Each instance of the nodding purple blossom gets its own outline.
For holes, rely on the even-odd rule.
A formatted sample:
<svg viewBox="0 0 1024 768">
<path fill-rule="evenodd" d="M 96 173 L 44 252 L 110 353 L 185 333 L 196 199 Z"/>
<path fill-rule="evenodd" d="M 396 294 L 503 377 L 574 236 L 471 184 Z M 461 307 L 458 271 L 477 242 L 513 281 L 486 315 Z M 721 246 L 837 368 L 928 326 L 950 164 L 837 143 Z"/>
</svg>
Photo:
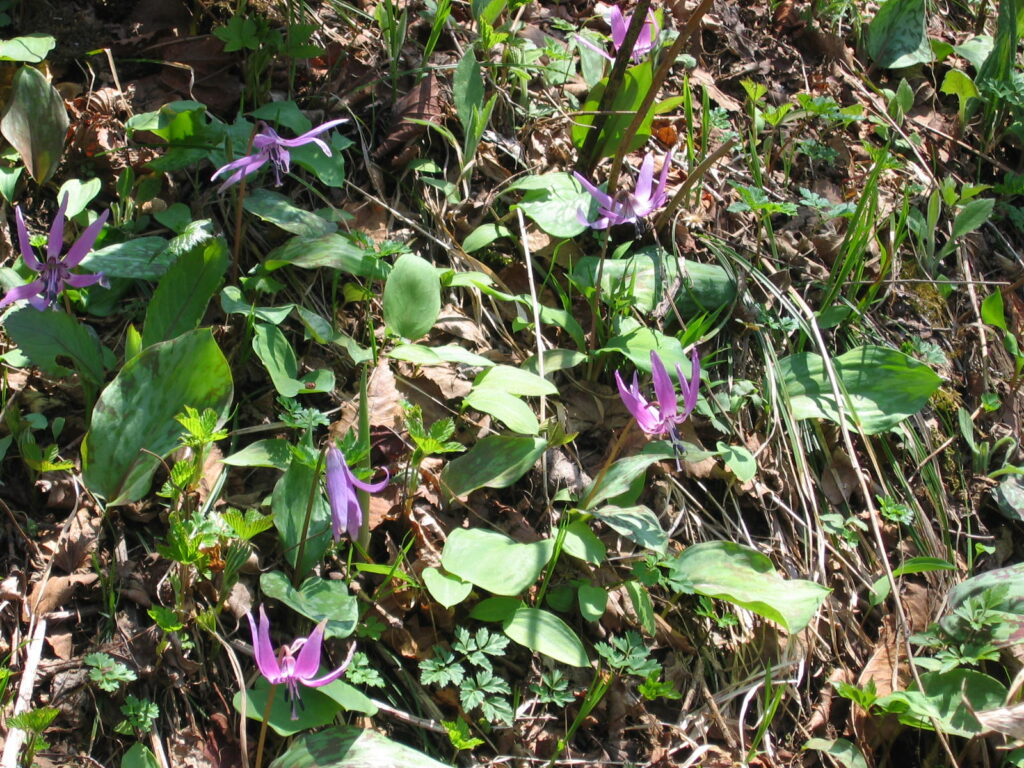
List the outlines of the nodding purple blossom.
<svg viewBox="0 0 1024 768">
<path fill-rule="evenodd" d="M 255 136 L 252 143 L 253 153 L 230 162 L 218 169 L 210 179 L 213 180 L 226 173 L 232 174 L 219 186 L 218 192 L 222 192 L 227 188 L 253 173 L 267 163 L 271 163 L 275 180 L 275 186 L 280 186 L 283 180 L 281 175 L 290 171 L 290 155 L 289 148 L 296 148 L 314 142 L 329 158 L 333 155 L 327 143 L 317 137 L 321 134 L 348 120 L 343 118 L 326 122 L 293 139 L 282 139 L 275 130 L 265 123 L 260 123 L 261 129 Z"/>
<path fill-rule="evenodd" d="M 346 533 L 352 538 L 357 538 L 362 521 L 362 511 L 357 494 L 356 489 L 371 493 L 379 492 L 388 484 L 390 477 L 385 468 L 385 478 L 377 483 L 368 483 L 358 480 L 348 466 L 342 453 L 331 440 L 326 453 L 326 488 L 331 511 L 333 537 L 336 542 Z"/>
<path fill-rule="evenodd" d="M 258 623 L 254 621 L 251 613 L 246 613 L 251 628 L 254 654 L 260 672 L 272 685 L 285 684 L 288 698 L 292 705 L 291 720 L 297 719 L 297 707 L 301 704 L 299 684 L 309 687 L 320 687 L 328 684 L 339 678 L 349 666 L 355 650 L 354 643 L 350 648 L 346 658 L 340 667 L 322 677 L 314 677 L 319 670 L 323 637 L 327 620 L 321 621 L 307 638 L 298 638 L 289 645 L 281 646 L 276 653 L 270 640 L 270 622 L 262 605 Z"/>
<path fill-rule="evenodd" d="M 679 411 L 675 386 L 661 359 L 653 349 L 650 354 L 653 384 L 656 397 L 655 401 L 649 401 L 641 394 L 637 376 L 635 372 L 630 387 L 626 387 L 618 371 L 614 374 L 620 396 L 628 411 L 632 414 L 641 430 L 648 435 L 660 437 L 668 434 L 677 452 L 681 453 L 681 446 L 676 429 L 677 425 L 685 421 L 696 407 L 700 377 L 700 359 L 695 347 L 691 353 L 691 376 L 688 382 L 677 363 L 676 370 L 684 402 L 683 411 Z"/>
<path fill-rule="evenodd" d="M 623 46 L 632 17 L 624 15 L 618 6 L 609 6 L 598 4 L 599 11 L 611 28 L 613 48 L 617 54 Z M 630 54 L 634 61 L 638 61 L 649 53 L 653 49 L 661 29 L 652 11 L 648 11 L 647 19 L 643 25 L 639 35 Z M 576 35 L 578 41 L 610 61 L 614 61 L 615 57 L 582 36 Z"/>
<path fill-rule="evenodd" d="M 65 287 L 82 288 L 99 283 L 106 285 L 106 279 L 102 273 L 88 275 L 72 274 L 71 269 L 76 268 L 92 248 L 109 215 L 109 210 L 103 212 L 79 237 L 62 258 L 65 217 L 69 196 L 65 193 L 49 233 L 45 260 L 41 261 L 34 254 L 21 210 L 15 205 L 16 226 L 22 258 L 28 268 L 39 274 L 39 278 L 27 284 L 10 289 L 0 301 L 0 308 L 19 300 L 27 299 L 32 306 L 39 310 L 45 310 L 52 306 Z"/>
<path fill-rule="evenodd" d="M 671 165 L 672 151 L 665 158 L 657 183 L 654 183 L 654 153 L 648 153 L 642 162 L 633 192 L 625 192 L 612 196 L 592 184 L 578 172 L 574 172 L 574 176 L 586 190 L 598 203 L 599 218 L 593 221 L 586 219 L 586 212 L 581 209 L 577 210 L 577 217 L 580 222 L 593 229 L 601 230 L 616 225 L 633 222 L 645 217 L 665 204 L 667 197 L 666 185 L 668 172 Z"/>
</svg>

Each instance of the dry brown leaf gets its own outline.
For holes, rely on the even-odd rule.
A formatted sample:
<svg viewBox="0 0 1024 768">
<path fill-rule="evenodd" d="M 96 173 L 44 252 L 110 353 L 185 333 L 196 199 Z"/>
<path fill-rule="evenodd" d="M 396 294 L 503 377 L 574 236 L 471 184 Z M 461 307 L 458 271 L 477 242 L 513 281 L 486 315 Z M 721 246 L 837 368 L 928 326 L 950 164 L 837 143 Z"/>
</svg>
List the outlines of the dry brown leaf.
<svg viewBox="0 0 1024 768">
<path fill-rule="evenodd" d="M 85 561 L 89 554 L 95 549 L 101 525 L 102 518 L 98 516 L 94 517 L 90 509 L 84 506 L 79 508 L 58 540 L 57 549 L 54 555 L 54 565 L 64 572 L 71 573 L 78 569 Z"/>
<path fill-rule="evenodd" d="M 447 365 L 425 366 L 419 370 L 419 375 L 436 385 L 445 400 L 460 399 L 468 395 L 472 389 L 472 382 L 466 379 L 452 363 Z"/>
<path fill-rule="evenodd" d="M 73 654 L 72 632 L 56 633 L 51 632 L 46 635 L 46 640 L 53 650 L 54 654 L 60 659 L 65 660 L 69 660 Z"/>
<path fill-rule="evenodd" d="M 458 308 L 452 304 L 446 304 L 442 309 L 435 323 L 436 328 L 458 338 L 471 342 L 479 347 L 487 346 L 487 339 L 478 324 L 468 317 Z"/>
<path fill-rule="evenodd" d="M 33 585 L 27 604 L 23 604 L 23 617 L 26 622 L 30 619 L 29 608 L 36 614 L 44 615 L 58 609 L 70 600 L 79 586 L 87 586 L 96 582 L 99 576 L 95 573 L 82 573 L 65 576 L 52 576 L 44 581 L 38 581 Z"/>
<path fill-rule="evenodd" d="M 382 356 L 370 376 L 367 386 L 367 395 L 369 403 L 369 425 L 374 426 L 381 426 L 398 431 L 403 422 L 402 410 L 400 404 L 402 397 L 397 388 L 395 377 L 390 367 L 388 358 Z"/>
<path fill-rule="evenodd" d="M 857 474 L 848 455 L 840 448 L 836 448 L 832 454 L 831 460 L 823 470 L 820 483 L 822 492 L 833 506 L 841 506 L 850 500 L 851 495 L 858 485 L 858 479 Z"/>
<path fill-rule="evenodd" d="M 1018 704 L 1014 706 L 981 711 L 973 711 L 974 715 L 985 729 L 1007 735 L 1015 739 L 1024 740 L 1024 704 Z"/>
</svg>

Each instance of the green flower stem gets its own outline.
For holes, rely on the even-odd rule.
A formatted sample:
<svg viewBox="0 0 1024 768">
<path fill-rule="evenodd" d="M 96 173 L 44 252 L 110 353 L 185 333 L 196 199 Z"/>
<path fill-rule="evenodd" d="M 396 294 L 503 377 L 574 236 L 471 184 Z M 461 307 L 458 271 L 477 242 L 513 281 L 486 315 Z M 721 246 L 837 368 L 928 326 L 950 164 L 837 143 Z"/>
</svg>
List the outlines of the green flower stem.
<svg viewBox="0 0 1024 768">
<path fill-rule="evenodd" d="M 361 368 L 360 381 L 359 432 L 360 442 L 364 455 L 360 465 L 366 469 L 370 469 L 371 465 L 370 456 L 370 440 L 369 407 L 367 391 L 368 387 L 368 380 L 367 365 Z M 370 535 L 369 518 L 369 492 L 358 490 L 357 498 L 363 513 L 358 538 L 358 542 L 364 555 L 368 552 Z"/>
<path fill-rule="evenodd" d="M 588 511 L 590 501 L 600 488 L 601 482 L 619 454 L 627 437 L 636 426 L 636 422 L 631 418 L 627 424 L 621 431 L 616 441 L 613 445 L 606 459 L 592 485 L 592 489 L 580 503 L 579 509 L 583 511 Z"/>
<path fill-rule="evenodd" d="M 324 464 L 326 451 L 326 445 L 319 453 L 308 498 L 305 515 L 292 577 L 293 585 L 297 590 L 303 576 L 302 565 L 312 512 L 312 508 L 316 495 L 319 491 L 319 481 Z"/>
<path fill-rule="evenodd" d="M 267 728 L 272 706 L 278 685 L 271 685 L 263 712 L 263 716 L 258 740 L 255 764 L 255 768 L 262 768 L 263 755 Z"/>
<path fill-rule="evenodd" d="M 590 176 L 598 160 L 598 139 L 611 111 L 612 106 L 621 86 L 632 56 L 632 52 L 649 12 L 651 0 L 640 0 L 635 8 L 624 40 L 618 51 L 597 111 L 591 124 L 591 129 L 587 132 L 576 169 L 581 175 Z"/>
<path fill-rule="evenodd" d="M 247 188 L 247 177 L 243 176 L 239 184 L 236 199 L 235 222 L 233 241 L 232 246 L 231 283 L 237 279 L 239 272 L 239 262 L 241 245 L 243 233 L 243 205 Z M 254 125 L 245 153 L 247 155 L 251 153 L 254 140 L 257 132 Z"/>
<path fill-rule="evenodd" d="M 579 712 L 567 731 L 565 737 L 559 740 L 555 751 L 545 768 L 552 768 L 564 751 L 580 726 L 586 718 L 603 698 L 615 679 L 615 675 L 610 672 L 603 671 L 600 667 L 595 672 L 594 678 L 582 703 Z"/>
<path fill-rule="evenodd" d="M 696 31 L 703 16 L 713 4 L 713 0 L 702 0 L 699 6 L 693 11 L 671 47 L 661 58 L 661 63 L 653 76 L 651 85 L 633 119 L 620 141 L 609 172 L 607 186 L 608 194 L 613 195 L 624 157 L 633 138 L 636 134 L 656 99 L 661 86 L 667 78 L 678 57 L 682 53 L 692 34 Z M 638 5 L 630 27 L 630 33 L 640 13 L 640 5 Z M 628 47 L 625 43 L 623 49 Z"/>
</svg>

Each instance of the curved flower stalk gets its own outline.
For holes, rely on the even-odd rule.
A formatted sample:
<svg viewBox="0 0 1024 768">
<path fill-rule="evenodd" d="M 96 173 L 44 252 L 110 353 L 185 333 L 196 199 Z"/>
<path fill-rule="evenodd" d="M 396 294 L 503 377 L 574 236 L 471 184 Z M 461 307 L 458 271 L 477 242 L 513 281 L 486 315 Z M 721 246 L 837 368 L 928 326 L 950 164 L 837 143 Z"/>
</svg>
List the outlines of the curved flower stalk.
<svg viewBox="0 0 1024 768">
<path fill-rule="evenodd" d="M 598 10 L 611 28 L 613 47 L 617 55 L 624 44 L 628 28 L 633 17 L 624 15 L 618 6 L 609 6 L 598 3 Z M 660 27 L 652 11 L 649 11 L 646 20 L 630 55 L 634 61 L 638 61 L 651 52 L 654 47 L 660 32 Z M 610 61 L 614 61 L 615 57 L 582 36 L 576 35 L 578 41 Z"/>
<path fill-rule="evenodd" d="M 0 308 L 26 298 L 32 306 L 39 310 L 44 310 L 52 306 L 65 287 L 84 288 L 98 283 L 108 285 L 102 273 L 87 275 L 73 274 L 71 270 L 79 265 L 92 248 L 109 215 L 109 210 L 104 211 L 79 237 L 69 249 L 66 255 L 62 257 L 65 216 L 69 198 L 66 192 L 48 234 L 46 260 L 40 261 L 34 254 L 20 207 L 15 206 L 16 227 L 22 259 L 29 268 L 39 274 L 39 278 L 27 284 L 10 289 L 0 301 Z"/>
<path fill-rule="evenodd" d="M 250 154 L 228 163 L 217 170 L 210 179 L 213 180 L 226 173 L 231 173 L 217 191 L 222 192 L 227 188 L 255 172 L 268 162 L 272 165 L 276 186 L 280 186 L 283 180 L 281 175 L 290 171 L 290 148 L 296 148 L 313 142 L 329 157 L 333 156 L 329 146 L 317 136 L 348 120 L 343 118 L 326 122 L 293 139 L 282 139 L 275 130 L 265 123 L 260 122 L 261 130 L 253 137 L 252 147 L 254 151 Z"/>
<path fill-rule="evenodd" d="M 700 360 L 695 346 L 691 353 L 691 377 L 688 382 L 677 363 L 676 370 L 683 398 L 683 411 L 679 411 L 675 386 L 661 359 L 653 349 L 650 354 L 653 383 L 656 399 L 649 402 L 640 391 L 636 372 L 630 386 L 626 387 L 619 372 L 615 371 L 615 378 L 620 396 L 627 409 L 632 414 L 641 430 L 647 435 L 659 437 L 669 435 L 678 453 L 682 453 L 682 446 L 676 430 L 677 425 L 685 421 L 696 407 L 700 377 Z"/>
<path fill-rule="evenodd" d="M 592 184 L 578 172 L 574 172 L 574 176 L 586 190 L 598 203 L 599 218 L 593 221 L 588 220 L 582 208 L 577 211 L 577 220 L 593 229 L 601 230 L 616 225 L 633 222 L 645 217 L 665 204 L 667 200 L 667 175 L 671 165 L 672 151 L 666 157 L 656 184 L 654 182 L 654 153 L 648 153 L 642 162 L 633 191 L 621 193 L 613 197 Z"/>
<path fill-rule="evenodd" d="M 255 659 L 260 672 L 271 685 L 285 684 L 288 698 L 292 705 L 292 720 L 297 719 L 297 706 L 301 703 L 299 685 L 310 687 L 320 687 L 328 684 L 339 678 L 349 666 L 355 650 L 355 643 L 351 647 L 342 665 L 333 671 L 320 677 L 316 677 L 320 663 L 323 636 L 327 620 L 321 621 L 307 638 L 299 637 L 289 645 L 284 645 L 275 652 L 270 640 L 270 622 L 261 604 L 259 621 L 255 622 L 251 613 L 247 613 L 251 631 Z"/>
<path fill-rule="evenodd" d="M 370 493 L 380 492 L 389 482 L 390 477 L 385 468 L 385 478 L 377 483 L 369 483 L 358 480 L 348 466 L 342 453 L 331 440 L 326 453 L 326 488 L 331 511 L 333 537 L 336 542 L 345 534 L 354 539 L 358 537 L 362 521 L 362 511 L 357 494 L 357 489 Z"/>
</svg>

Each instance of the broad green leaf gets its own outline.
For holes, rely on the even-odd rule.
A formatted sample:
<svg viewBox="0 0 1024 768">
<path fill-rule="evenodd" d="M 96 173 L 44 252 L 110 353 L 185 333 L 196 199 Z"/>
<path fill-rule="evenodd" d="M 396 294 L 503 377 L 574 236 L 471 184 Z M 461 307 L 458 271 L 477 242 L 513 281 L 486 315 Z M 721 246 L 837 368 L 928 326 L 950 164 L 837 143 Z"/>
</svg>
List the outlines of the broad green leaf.
<svg viewBox="0 0 1024 768">
<path fill-rule="evenodd" d="M 540 430 L 540 424 L 532 409 L 521 399 L 504 391 L 491 388 L 475 388 L 463 399 L 466 405 L 479 411 L 489 414 L 503 423 L 512 431 L 527 435 L 537 435 Z"/>
<path fill-rule="evenodd" d="M 270 571 L 262 574 L 260 581 L 261 590 L 268 597 L 281 601 L 297 612 L 317 623 L 327 618 L 325 638 L 344 638 L 352 635 L 358 619 L 358 600 L 351 594 L 345 581 L 324 579 L 316 576 L 309 577 L 296 590 L 285 575 L 279 571 Z"/>
<path fill-rule="evenodd" d="M 529 544 L 519 543 L 499 532 L 480 528 L 458 528 L 452 532 L 445 543 L 442 555 L 442 565 L 448 572 L 497 595 L 516 596 L 534 583 L 550 559 L 554 548 L 554 539 L 546 539 Z"/>
<path fill-rule="evenodd" d="M 577 214 L 581 209 L 584 213 L 590 209 L 592 198 L 571 174 L 564 172 L 554 172 L 538 176 L 529 176 L 509 186 L 506 191 L 520 190 L 524 193 L 517 206 L 545 232 L 557 238 L 572 238 L 586 230 L 587 226 L 580 221 Z"/>
<path fill-rule="evenodd" d="M 508 365 L 496 365 L 487 369 L 478 375 L 475 381 L 474 389 L 490 388 L 517 396 L 529 396 L 556 395 L 558 391 L 556 386 L 546 379 L 534 373 Z"/>
<path fill-rule="evenodd" d="M 311 734 L 305 734 L 292 741 L 287 750 L 270 764 L 268 768 L 402 768 L 448 768 L 445 765 L 416 750 L 389 739 L 378 731 L 347 726 L 337 726 Z"/>
<path fill-rule="evenodd" d="M 149 489 L 151 477 L 163 457 L 178 447 L 178 438 L 184 428 L 173 418 L 189 405 L 200 411 L 211 407 L 218 415 L 218 427 L 226 421 L 233 394 L 233 384 L 229 365 L 208 329 L 200 329 L 147 348 L 126 363 L 117 376 L 103 391 L 94 409 L 91 427 L 83 446 L 84 480 L 91 491 L 105 498 L 109 507 L 140 499 Z"/>
<path fill-rule="evenodd" d="M 581 364 L 587 360 L 587 355 L 574 350 L 556 348 L 544 350 L 543 358 L 545 375 L 557 371 L 571 369 Z M 538 373 L 537 358 L 535 354 L 522 363 L 522 368 L 533 373 Z"/>
<path fill-rule="evenodd" d="M 286 319 L 296 305 L 288 304 L 272 307 L 258 307 L 250 304 L 244 300 L 241 292 L 238 287 L 230 285 L 221 290 L 220 297 L 221 307 L 226 314 L 239 314 L 247 317 L 251 315 L 257 319 L 277 326 Z M 300 316 L 303 311 L 299 306 Z"/>
<path fill-rule="evenodd" d="M 922 690 L 897 691 L 878 700 L 875 705 L 886 712 L 894 712 L 902 723 L 928 730 L 933 728 L 932 718 L 936 719 L 944 733 L 970 738 L 986 730 L 962 702 L 967 701 L 971 710 L 980 711 L 1001 708 L 1004 704 L 1007 690 L 1004 685 L 988 675 L 973 670 L 957 669 L 947 672 L 931 672 L 920 675 Z"/>
<path fill-rule="evenodd" d="M 0 134 L 15 148 L 33 179 L 42 186 L 56 170 L 63 149 L 69 122 L 63 99 L 42 73 L 32 66 L 24 65 L 15 72 L 7 99 L 7 105 L 0 123 Z"/>
<path fill-rule="evenodd" d="M 599 519 L 619 534 L 648 549 L 662 553 L 667 550 L 668 536 L 654 512 L 646 506 L 618 507 L 610 504 L 592 512 L 595 518 Z"/>
<path fill-rule="evenodd" d="M 754 550 L 731 542 L 711 541 L 693 545 L 668 562 L 670 575 L 687 593 L 695 593 L 727 601 L 758 614 L 777 623 L 788 632 L 795 633 L 805 628 L 831 590 L 811 581 L 782 578 L 775 570 L 769 558 Z"/>
<path fill-rule="evenodd" d="M 646 61 L 626 70 L 622 83 L 614 98 L 610 109 L 611 113 L 604 125 L 597 144 L 599 157 L 610 157 L 619 150 L 627 128 L 634 118 L 652 85 L 653 73 L 651 61 Z M 593 88 L 581 108 L 579 117 L 572 123 L 572 142 L 581 149 L 594 122 L 594 116 L 598 110 L 608 81 L 607 76 Z M 642 147 L 650 136 L 653 114 L 649 111 L 627 150 L 633 151 Z M 633 184 L 624 173 L 621 184 Z M 594 219 L 593 214 L 587 218 Z"/>
<path fill-rule="evenodd" d="M 885 0 L 867 29 L 867 50 L 872 60 L 880 67 L 897 69 L 931 61 L 933 55 L 927 36 L 924 0 Z"/>
<path fill-rule="evenodd" d="M 606 559 L 606 548 L 604 544 L 593 532 L 584 520 L 575 520 L 566 527 L 563 542 L 563 549 L 570 555 L 593 565 L 600 565 Z"/>
<path fill-rule="evenodd" d="M 122 757 L 120 764 L 121 768 L 160 768 L 160 764 L 150 750 L 140 742 L 136 742 L 132 747 L 128 749 Z"/>
<path fill-rule="evenodd" d="M 840 738 L 834 739 L 812 738 L 803 745 L 804 750 L 815 750 L 825 752 L 845 768 L 869 768 L 867 762 L 857 746 L 848 740 Z"/>
<path fill-rule="evenodd" d="M 330 508 L 322 493 L 314 492 L 308 528 L 305 523 L 306 511 L 310 497 L 311 487 L 314 483 L 319 484 L 321 478 L 314 476 L 314 468 L 306 465 L 297 459 L 293 459 L 287 470 L 275 485 L 272 498 L 272 510 L 274 514 L 274 523 L 280 537 L 280 542 L 286 559 L 295 569 L 303 533 L 306 528 L 306 538 L 301 563 L 296 567 L 302 575 L 306 574 L 319 562 L 330 545 L 332 536 Z"/>
<path fill-rule="evenodd" d="M 590 661 L 582 644 L 575 632 L 563 621 L 553 614 L 538 608 L 526 607 L 519 609 L 503 626 L 505 634 L 514 641 L 534 651 L 571 666 L 582 667 L 589 667 Z"/>
<path fill-rule="evenodd" d="M 1003 298 L 1001 290 L 997 290 L 984 299 L 981 305 L 981 316 L 984 322 L 988 324 L 1006 331 L 1008 330 L 1005 315 Z"/>
<path fill-rule="evenodd" d="M 716 446 L 718 453 L 723 459 L 726 465 L 733 473 L 740 482 L 746 482 L 754 478 L 757 472 L 757 463 L 755 457 L 744 446 L 729 445 L 719 441 Z"/>
<path fill-rule="evenodd" d="M 340 331 L 335 330 L 327 320 L 318 314 L 301 306 L 295 307 L 306 330 L 306 339 L 311 338 L 321 344 L 333 343 L 345 350 L 353 362 L 357 364 L 369 361 L 373 358 L 373 352 L 357 343 L 351 336 Z"/>
<path fill-rule="evenodd" d="M 903 575 L 941 570 L 957 570 L 956 566 L 942 558 L 924 557 L 914 557 L 909 559 L 903 564 L 892 571 L 894 577 L 899 577 Z M 892 590 L 887 576 L 882 576 L 873 583 L 869 596 L 869 601 L 872 606 L 878 605 L 886 599 Z"/>
<path fill-rule="evenodd" d="M 104 379 L 103 349 L 94 332 L 71 315 L 58 311 L 41 312 L 31 307 L 24 307 L 9 315 L 4 324 L 5 331 L 31 361 L 48 375 L 62 377 L 70 375 L 71 371 L 58 361 L 62 359 L 70 360 L 80 375 L 95 387 L 102 386 Z"/>
<path fill-rule="evenodd" d="M 343 151 L 354 144 L 351 140 L 337 131 L 331 131 L 329 136 L 320 136 L 326 140 L 332 151 L 332 156 L 326 156 L 319 147 L 312 143 L 291 149 L 292 162 L 313 174 L 322 185 L 336 189 L 345 185 L 345 164 Z"/>
<path fill-rule="evenodd" d="M 278 438 L 276 439 L 266 439 L 257 441 L 234 453 L 222 459 L 223 463 L 233 466 L 258 467 L 271 467 L 286 470 L 292 458 L 291 444 L 285 439 Z"/>
<path fill-rule="evenodd" d="M 941 379 L 926 365 L 896 350 L 875 346 L 862 346 L 854 349 L 832 360 L 838 380 L 848 394 L 854 411 L 844 402 L 845 410 L 867 435 L 885 432 L 922 409 L 941 383 Z M 789 397 L 792 414 L 796 419 L 823 418 L 839 422 L 839 411 L 821 357 L 814 353 L 799 353 L 779 360 L 776 373 Z"/>
<path fill-rule="evenodd" d="M 445 466 L 440 477 L 442 487 L 449 496 L 463 496 L 481 487 L 504 488 L 516 482 L 536 463 L 547 447 L 547 441 L 541 438 L 500 435 L 490 435 L 480 440 L 468 451 Z"/>
<path fill-rule="evenodd" d="M 293 234 L 311 238 L 315 238 L 335 232 L 338 227 L 333 223 L 327 221 L 314 213 L 296 206 L 290 199 L 279 193 L 263 188 L 257 188 L 247 195 L 243 204 L 245 210 Z"/>
<path fill-rule="evenodd" d="M 168 270 L 173 259 L 166 251 L 168 241 L 161 237 L 152 236 L 139 238 L 115 244 L 93 251 L 81 262 L 81 266 L 93 272 L 102 272 L 109 278 L 121 278 L 157 280 Z"/>
<path fill-rule="evenodd" d="M 984 198 L 973 200 L 964 205 L 954 218 L 951 240 L 955 240 L 979 228 L 991 218 L 995 202 L 995 198 Z"/>
<path fill-rule="evenodd" d="M 654 614 L 653 602 L 647 589 L 642 583 L 634 580 L 624 582 L 624 586 L 629 596 L 635 613 L 642 629 L 648 636 L 653 636 L 657 629 Z"/>
<path fill-rule="evenodd" d="M 17 61 L 29 63 L 39 63 L 45 60 L 48 54 L 56 45 L 56 39 L 51 35 L 40 33 L 30 33 L 30 34 L 0 41 L 0 60 L 9 61 Z"/>
<path fill-rule="evenodd" d="M 428 567 L 422 573 L 422 578 L 431 596 L 447 609 L 462 602 L 470 593 L 472 589 L 471 583 L 438 568 Z"/>
<path fill-rule="evenodd" d="M 465 133 L 470 133 L 472 129 L 474 108 L 482 108 L 484 101 L 484 84 L 480 72 L 480 66 L 476 59 L 473 48 L 469 45 L 456 67 L 452 81 L 452 96 L 460 122 Z"/>
<path fill-rule="evenodd" d="M 979 91 L 971 78 L 964 72 L 955 69 L 951 69 L 946 72 L 941 87 L 941 92 L 950 95 L 955 95 L 958 99 L 958 113 L 961 123 L 965 121 L 969 101 L 980 96 Z"/>
<path fill-rule="evenodd" d="M 317 688 L 300 687 L 301 705 L 295 707 L 296 719 L 292 718 L 293 708 L 286 695 L 285 688 L 278 686 L 271 704 L 268 724 L 279 736 L 286 737 L 313 728 L 321 727 L 332 723 L 342 708 L 340 704 Z M 249 719 L 262 722 L 271 688 L 270 683 L 260 675 L 252 688 L 236 693 L 231 701 L 237 711 L 241 712 L 241 703 L 244 696 L 246 702 L 246 714 Z"/>
<path fill-rule="evenodd" d="M 660 452 L 644 453 L 617 460 L 608 470 L 603 477 L 599 477 L 584 491 L 581 503 L 585 503 L 588 511 L 601 502 L 619 496 L 627 491 L 634 480 L 646 471 L 648 467 L 657 462 L 675 457 L 671 452 Z"/>
<path fill-rule="evenodd" d="M 487 358 L 470 352 L 461 346 L 453 344 L 437 346 L 404 343 L 396 346 L 388 352 L 387 356 L 395 359 L 408 361 L 420 366 L 443 365 L 455 363 L 476 367 L 491 367 L 496 364 Z"/>
<path fill-rule="evenodd" d="M 510 597 L 492 597 L 482 600 L 474 606 L 470 613 L 471 618 L 481 621 L 487 621 L 502 622 L 510 618 L 517 610 L 525 605 L 522 600 Z"/>
<path fill-rule="evenodd" d="M 197 327 L 201 321 L 210 300 L 219 287 L 229 262 L 229 251 L 223 238 L 216 238 L 204 246 L 200 245 L 179 258 L 161 279 L 148 306 L 142 336 L 143 346 L 147 347 L 158 342 L 174 338 Z"/>
<path fill-rule="evenodd" d="M 99 178 L 95 177 L 85 182 L 78 179 L 70 179 L 64 183 L 58 191 L 55 198 L 61 202 L 66 194 L 69 199 L 65 215 L 68 219 L 72 219 L 83 211 L 102 189 L 102 182 Z"/>
<path fill-rule="evenodd" d="M 383 314 L 387 326 L 398 335 L 408 339 L 417 339 L 428 333 L 435 323 L 441 308 L 440 283 L 437 271 L 431 263 L 414 254 L 408 253 L 399 257 L 386 281 L 383 294 Z"/>
<path fill-rule="evenodd" d="M 1024 564 L 1018 563 L 982 573 L 960 583 L 949 592 L 947 599 L 947 613 L 940 621 L 943 630 L 959 643 L 990 643 L 999 649 L 1024 643 Z M 971 626 L 971 622 L 960 614 L 969 600 L 981 598 L 991 604 L 990 617 L 1001 619 L 981 630 Z"/>
<path fill-rule="evenodd" d="M 628 318 L 620 324 L 619 334 L 611 338 L 597 353 L 602 354 L 618 352 L 625 356 L 639 369 L 647 373 L 651 373 L 650 354 L 652 350 L 656 351 L 668 371 L 674 372 L 677 363 L 686 376 L 690 376 L 690 359 L 678 339 L 642 325 L 632 318 Z"/>
<path fill-rule="evenodd" d="M 276 390 L 285 397 L 294 397 L 300 393 L 304 394 L 333 391 L 335 380 L 333 371 L 325 369 L 318 369 L 298 378 L 298 363 L 293 350 L 284 335 L 277 326 L 258 322 L 254 325 L 253 348 L 270 375 Z"/>
<path fill-rule="evenodd" d="M 580 584 L 577 593 L 577 599 L 581 615 L 587 621 L 598 621 L 606 610 L 608 598 L 607 590 L 599 586 L 588 584 Z"/>
<path fill-rule="evenodd" d="M 509 238 L 513 236 L 512 232 L 506 227 L 499 224 L 488 223 L 479 226 L 464 239 L 463 244 L 463 250 L 468 253 L 472 253 L 489 245 L 496 240 L 503 237 Z"/>
<path fill-rule="evenodd" d="M 294 266 L 308 269 L 323 268 L 336 269 L 355 276 L 379 279 L 387 275 L 387 266 L 378 259 L 369 256 L 349 238 L 336 232 L 316 237 L 295 236 L 268 254 L 263 266 L 270 272 L 285 266 Z"/>
</svg>

